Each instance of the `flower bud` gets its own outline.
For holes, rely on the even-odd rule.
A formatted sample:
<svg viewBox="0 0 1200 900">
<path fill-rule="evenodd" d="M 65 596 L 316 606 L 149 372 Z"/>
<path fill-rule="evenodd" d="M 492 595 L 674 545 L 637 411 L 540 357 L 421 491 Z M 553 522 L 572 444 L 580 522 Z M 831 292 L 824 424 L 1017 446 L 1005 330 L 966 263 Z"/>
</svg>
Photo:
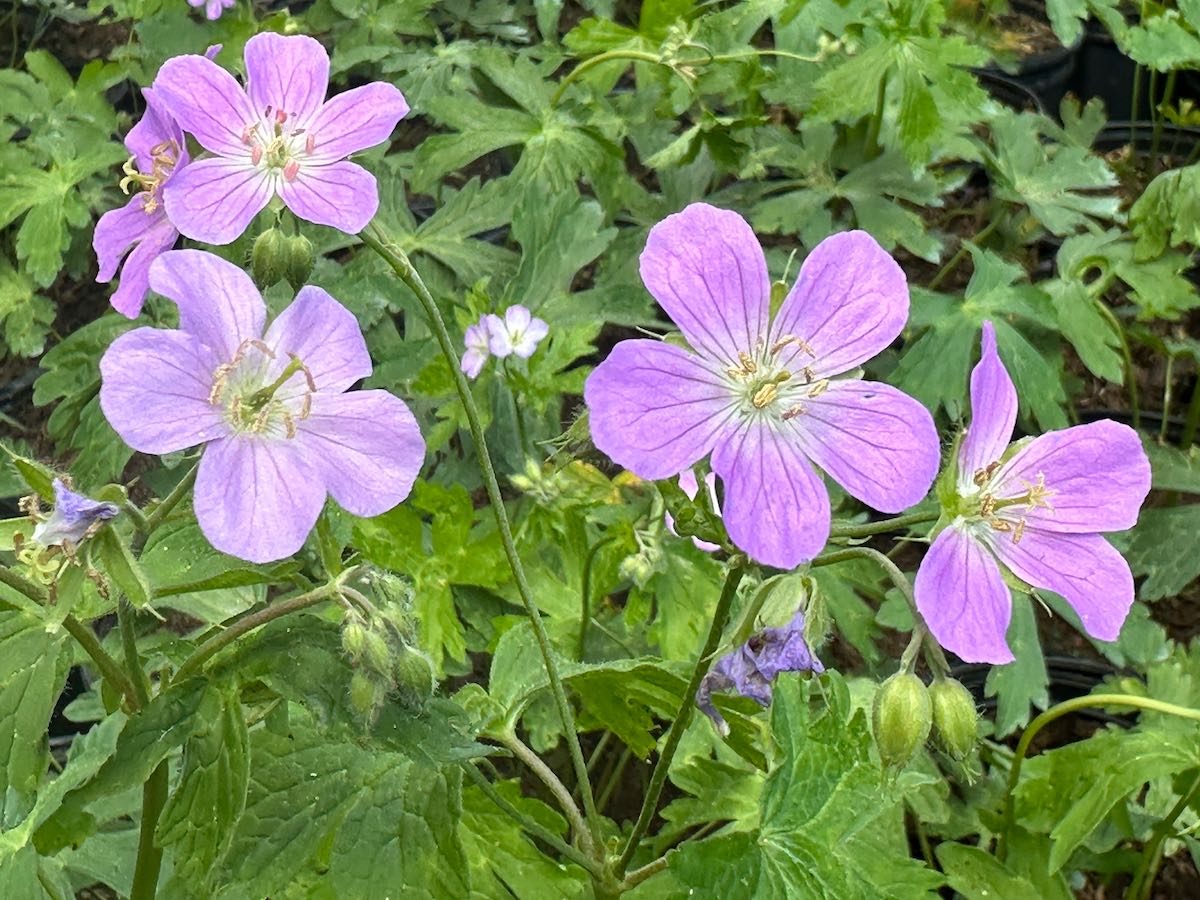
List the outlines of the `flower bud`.
<svg viewBox="0 0 1200 900">
<path fill-rule="evenodd" d="M 932 720 L 938 742 L 946 752 L 956 760 L 963 760 L 976 744 L 978 737 L 978 718 L 974 699 L 970 693 L 959 681 L 951 679 L 936 679 L 929 688 L 932 710 Z"/>
<path fill-rule="evenodd" d="M 364 655 L 368 631 L 359 619 L 354 618 L 347 621 L 342 630 L 341 636 L 343 649 L 352 662 L 358 663 Z"/>
<path fill-rule="evenodd" d="M 421 709 L 433 694 L 435 689 L 435 680 L 433 666 L 425 654 L 414 648 L 405 646 L 397 655 L 392 669 L 399 702 L 410 709 Z"/>
<path fill-rule="evenodd" d="M 372 720 L 378 711 L 386 696 L 385 688 L 368 675 L 357 671 L 352 674 L 350 685 L 350 703 L 355 712 L 367 720 Z"/>
<path fill-rule="evenodd" d="M 371 670 L 379 675 L 384 676 L 388 675 L 391 669 L 392 661 L 392 654 L 387 639 L 378 631 L 373 629 L 364 631 L 362 662 Z"/>
<path fill-rule="evenodd" d="M 282 274 L 294 290 L 298 290 L 307 283 L 312 271 L 315 259 L 311 241 L 303 235 L 297 234 L 286 238 L 284 244 L 284 262 Z"/>
<path fill-rule="evenodd" d="M 928 690 L 920 679 L 912 673 L 899 672 L 886 680 L 880 687 L 875 698 L 872 715 L 874 735 L 879 753 L 886 768 L 903 768 L 929 736 L 932 720 L 932 706 Z"/>
<path fill-rule="evenodd" d="M 256 285 L 263 291 L 285 277 L 288 253 L 288 238 L 277 228 L 272 227 L 264 231 L 257 237 L 253 246 L 251 258 L 251 272 Z"/>
</svg>

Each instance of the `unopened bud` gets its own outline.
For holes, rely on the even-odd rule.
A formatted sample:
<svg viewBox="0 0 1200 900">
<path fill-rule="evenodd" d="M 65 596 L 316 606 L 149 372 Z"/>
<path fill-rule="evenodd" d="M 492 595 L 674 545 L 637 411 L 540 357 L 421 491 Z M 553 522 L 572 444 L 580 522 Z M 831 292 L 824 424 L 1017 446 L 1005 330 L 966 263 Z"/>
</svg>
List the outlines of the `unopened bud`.
<svg viewBox="0 0 1200 900">
<path fill-rule="evenodd" d="M 373 719 L 385 699 L 386 689 L 374 679 L 364 673 L 355 671 L 352 675 L 350 685 L 350 703 L 355 712 L 368 720 Z"/>
<path fill-rule="evenodd" d="M 932 706 L 928 690 L 922 681 L 912 673 L 900 672 L 887 679 L 880 687 L 875 698 L 872 715 L 874 734 L 877 747 L 885 767 L 900 769 L 907 765 L 918 748 L 923 745 L 929 735 L 932 721 Z"/>
<path fill-rule="evenodd" d="M 433 694 L 435 689 L 434 669 L 428 657 L 417 649 L 405 646 L 396 657 L 393 668 L 393 674 L 399 701 L 405 706 L 415 710 L 423 707 Z"/>
<path fill-rule="evenodd" d="M 365 665 L 378 675 L 385 676 L 390 673 L 392 660 L 391 650 L 385 637 L 376 630 L 366 630 L 364 637 L 364 651 L 361 659 Z"/>
<path fill-rule="evenodd" d="M 285 277 L 288 252 L 288 237 L 277 228 L 272 227 L 262 232 L 254 242 L 251 258 L 251 272 L 256 285 L 263 291 Z"/>
<path fill-rule="evenodd" d="M 302 235 L 297 234 L 286 238 L 284 243 L 285 259 L 282 272 L 283 276 L 294 290 L 298 290 L 307 283 L 312 271 L 314 263 L 314 254 L 311 242 L 308 238 Z"/>
<path fill-rule="evenodd" d="M 938 742 L 946 752 L 956 760 L 963 760 L 976 745 L 978 737 L 978 717 L 974 699 L 970 693 L 959 681 L 951 679 L 937 679 L 929 688 L 933 725 Z"/>
<path fill-rule="evenodd" d="M 343 649 L 352 662 L 357 663 L 361 661 L 365 648 L 368 632 L 364 625 L 357 618 L 347 622 L 344 626 L 341 634 Z"/>
</svg>

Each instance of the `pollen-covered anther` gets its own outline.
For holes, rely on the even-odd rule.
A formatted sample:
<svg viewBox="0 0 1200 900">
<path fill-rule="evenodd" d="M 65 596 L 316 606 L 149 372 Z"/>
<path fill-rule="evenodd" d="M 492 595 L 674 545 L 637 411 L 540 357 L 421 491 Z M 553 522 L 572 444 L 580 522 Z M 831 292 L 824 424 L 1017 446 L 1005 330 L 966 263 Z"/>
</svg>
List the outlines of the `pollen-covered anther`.
<svg viewBox="0 0 1200 900">
<path fill-rule="evenodd" d="M 757 363 L 744 351 L 739 353 L 738 359 L 744 372 L 748 374 L 752 374 L 756 372 L 758 368 Z"/>
<path fill-rule="evenodd" d="M 788 421 L 805 413 L 806 409 L 803 404 L 796 404 L 785 411 L 781 417 L 783 421 Z"/>
<path fill-rule="evenodd" d="M 996 498 L 990 494 L 982 496 L 980 510 L 980 515 L 986 518 L 992 515 L 996 508 Z"/>
<path fill-rule="evenodd" d="M 797 340 L 796 335 L 787 334 L 782 337 L 773 343 L 770 351 L 772 355 L 777 354 L 786 347 Z"/>
<path fill-rule="evenodd" d="M 311 413 L 312 403 L 311 398 L 311 394 L 305 394 L 302 399 L 301 404 L 301 408 L 298 417 L 301 421 L 307 419 Z"/>
<path fill-rule="evenodd" d="M 1013 532 L 1013 524 L 1005 520 L 996 517 L 988 520 L 988 523 L 993 530 L 1001 532 Z"/>
<path fill-rule="evenodd" d="M 1015 544 L 1019 543 L 1024 534 L 1026 526 L 1026 519 L 1022 518 L 1018 522 L 1012 534 L 1012 542 Z"/>
<path fill-rule="evenodd" d="M 829 387 L 830 383 L 829 379 L 824 379 L 812 385 L 808 392 L 808 398 L 815 398 L 821 396 Z"/>
<path fill-rule="evenodd" d="M 229 376 L 235 367 L 236 363 L 225 363 L 217 367 L 213 374 L 213 384 L 209 394 L 208 400 L 211 405 L 218 405 L 221 399 L 228 382 Z"/>
<path fill-rule="evenodd" d="M 753 395 L 751 399 L 752 405 L 758 409 L 763 409 L 776 399 L 779 393 L 779 385 L 775 382 L 770 382 L 761 386 Z"/>
</svg>

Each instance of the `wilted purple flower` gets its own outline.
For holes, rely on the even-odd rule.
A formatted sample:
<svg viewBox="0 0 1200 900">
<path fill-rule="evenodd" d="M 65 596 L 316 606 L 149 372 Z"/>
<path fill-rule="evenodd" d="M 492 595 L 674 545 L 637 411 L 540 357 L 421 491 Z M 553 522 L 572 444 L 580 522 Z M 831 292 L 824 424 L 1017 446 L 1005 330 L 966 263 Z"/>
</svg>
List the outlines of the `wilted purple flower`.
<svg viewBox="0 0 1200 900">
<path fill-rule="evenodd" d="M 487 321 L 485 316 L 481 321 L 466 328 L 464 335 L 464 342 L 467 349 L 462 358 L 460 366 L 462 371 L 471 379 L 476 378 L 489 358 L 489 337 Z"/>
<path fill-rule="evenodd" d="M 699 492 L 699 485 L 694 470 L 690 468 L 682 472 L 678 477 L 678 485 L 688 498 L 694 500 Z M 706 491 L 711 508 L 719 517 L 720 506 L 716 491 L 716 475 L 710 471 L 705 477 Z M 720 549 L 719 545 L 693 536 L 692 540 L 695 546 L 702 551 L 711 553 Z M 667 511 L 664 515 L 666 528 L 673 534 L 677 534 L 674 525 L 674 517 Z"/>
<path fill-rule="evenodd" d="M 196 8 L 204 5 L 206 18 L 211 21 L 218 20 L 224 11 L 231 8 L 235 5 L 235 0 L 188 0 L 189 5 Z"/>
<path fill-rule="evenodd" d="M 751 229 L 738 214 L 695 203 L 654 226 L 640 261 L 644 285 L 679 327 L 695 352 L 656 340 L 623 340 L 588 378 L 584 391 L 596 447 L 644 479 L 676 476 L 711 452 L 711 467 L 724 483 L 724 521 L 732 541 L 759 562 L 788 569 L 813 558 L 825 544 L 830 530 L 830 497 L 810 461 L 817 463 L 852 495 L 876 509 L 897 513 L 924 497 L 936 473 L 941 452 L 932 417 L 918 402 L 886 384 L 832 376 L 850 372 L 889 345 L 906 322 L 909 301 L 904 273 L 865 231 L 834 234 L 814 248 L 773 322 L 769 321 L 770 285 L 764 255 Z"/>
<path fill-rule="evenodd" d="M 823 665 L 811 650 L 804 637 L 805 618 L 802 610 L 797 612 L 786 626 L 767 629 L 753 636 L 743 645 L 719 660 L 702 680 L 695 699 L 699 709 L 709 716 L 723 735 L 728 733 L 728 725 L 712 703 L 711 695 L 715 692 L 733 690 L 765 706 L 771 705 L 773 680 L 782 672 L 810 671 L 818 674 L 824 671 Z"/>
<path fill-rule="evenodd" d="M 1135 430 L 1107 419 L 1054 432 L 1008 447 L 1018 410 L 1015 388 L 997 353 L 993 324 L 984 322 L 981 359 L 970 377 L 972 420 L 959 447 L 954 495 L 942 510 L 949 523 L 933 542 L 916 575 L 915 593 L 918 609 L 938 642 L 968 662 L 1008 663 L 1014 658 L 1005 638 L 1011 615 L 1011 597 L 1000 566 L 1025 583 L 1059 593 L 1078 614 L 1085 630 L 1099 640 L 1116 640 L 1135 596 L 1129 565 L 1100 533 L 1132 528 L 1151 483 L 1150 465 Z"/>
<path fill-rule="evenodd" d="M 182 132 L 151 88 L 142 91 L 147 104 L 145 114 L 126 136 L 125 145 L 133 156 L 126 164 L 121 186 L 127 193 L 132 185 L 139 190 L 124 207 L 107 212 L 100 219 L 93 234 L 93 247 L 99 262 L 98 282 L 110 282 L 124 259 L 120 283 L 109 301 L 117 311 L 130 318 L 135 318 L 141 312 L 148 286 L 148 270 L 154 258 L 174 245 L 179 233 L 168 219 L 162 200 L 163 188 L 189 162 Z"/>
<path fill-rule="evenodd" d="M 377 184 L 371 174 L 345 157 L 387 140 L 398 121 L 409 111 L 401 92 L 388 83 L 374 82 L 324 100 L 328 84 L 329 58 L 321 44 L 306 35 L 284 37 L 267 31 L 251 38 L 245 46 L 246 90 L 225 70 L 203 57 L 188 54 L 166 61 L 155 81 L 155 90 L 182 127 L 216 157 L 195 161 L 165 192 L 166 211 L 185 236 L 215 244 L 226 244 L 239 236 L 275 194 L 298 217 L 354 234 L 364 229 L 378 208 Z"/>
<path fill-rule="evenodd" d="M 528 359 L 535 351 L 538 344 L 548 334 L 549 328 L 547 323 L 539 318 L 533 317 L 528 309 L 521 305 L 513 305 L 506 310 L 503 319 L 493 314 L 484 316 L 483 321 L 486 325 L 489 338 L 489 348 L 492 355 L 501 358 L 514 354 L 523 359 Z"/>
<path fill-rule="evenodd" d="M 179 305 L 179 330 L 138 328 L 117 338 L 102 357 L 100 407 L 116 431 L 135 450 L 159 455 L 207 443 L 199 466 L 193 504 L 201 529 L 215 548 L 253 562 L 267 562 L 290 555 L 301 547 L 329 495 L 355 516 L 376 516 L 406 498 L 423 462 L 424 443 L 411 412 L 401 400 L 382 390 L 345 391 L 373 369 L 355 316 L 322 289 L 307 285 L 265 331 L 266 306 L 248 275 L 231 263 L 203 251 L 181 250 L 164 253 L 150 269 L 150 286 Z"/>
<path fill-rule="evenodd" d="M 112 503 L 95 501 L 68 488 L 62 480 L 55 478 L 52 483 L 55 497 L 54 508 L 48 517 L 35 525 L 31 540 L 43 546 L 77 545 L 102 522 L 113 518 L 119 513 L 119 507 Z"/>
</svg>

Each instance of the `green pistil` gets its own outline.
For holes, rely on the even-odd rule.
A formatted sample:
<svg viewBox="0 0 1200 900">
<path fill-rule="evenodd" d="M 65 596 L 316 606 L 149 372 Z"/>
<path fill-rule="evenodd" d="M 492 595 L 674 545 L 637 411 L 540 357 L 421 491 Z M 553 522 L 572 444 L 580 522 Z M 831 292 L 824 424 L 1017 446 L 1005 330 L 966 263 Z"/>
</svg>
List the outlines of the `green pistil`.
<svg viewBox="0 0 1200 900">
<path fill-rule="evenodd" d="M 283 386 L 291 377 L 297 373 L 305 370 L 305 366 L 298 356 L 292 355 L 290 361 L 278 378 L 272 383 L 250 395 L 245 402 L 250 412 L 255 413 L 261 411 L 272 398 L 279 388 Z"/>
</svg>

